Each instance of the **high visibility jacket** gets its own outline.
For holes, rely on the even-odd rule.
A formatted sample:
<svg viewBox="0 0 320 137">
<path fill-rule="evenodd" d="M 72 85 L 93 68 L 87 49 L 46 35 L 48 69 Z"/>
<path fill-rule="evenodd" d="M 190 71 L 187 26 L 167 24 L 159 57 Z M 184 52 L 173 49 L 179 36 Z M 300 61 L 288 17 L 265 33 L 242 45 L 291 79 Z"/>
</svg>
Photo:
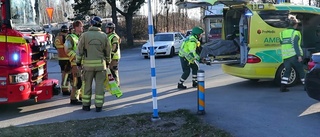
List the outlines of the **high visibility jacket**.
<svg viewBox="0 0 320 137">
<path fill-rule="evenodd" d="M 75 66 L 76 64 L 76 56 L 77 46 L 79 38 L 76 34 L 68 34 L 66 38 L 67 39 L 65 43 L 65 49 L 69 58 L 69 62 L 70 61 L 72 66 Z"/>
<path fill-rule="evenodd" d="M 196 49 L 199 45 L 200 47 L 200 43 L 196 37 L 196 36 L 193 35 L 189 37 L 182 43 L 181 49 L 179 51 L 179 55 L 180 57 L 184 57 L 191 63 L 195 62 L 194 61 L 199 59 L 200 58 L 198 54 L 196 53 Z"/>
<path fill-rule="evenodd" d="M 69 56 L 67 54 L 64 49 L 64 45 L 65 39 L 66 37 L 63 33 L 59 32 L 55 39 L 55 46 L 57 50 L 58 54 L 58 60 L 69 60 Z"/>
<path fill-rule="evenodd" d="M 109 40 L 107 35 L 103 32 L 102 32 L 100 28 L 96 27 L 90 27 L 88 31 L 82 34 L 81 38 L 79 40 L 77 54 L 76 62 L 78 64 L 82 63 L 83 67 L 84 70 L 91 71 L 99 71 L 106 70 L 106 63 L 110 63 L 111 53 L 111 48 Z"/>
<path fill-rule="evenodd" d="M 297 53 L 295 49 L 296 48 L 298 48 L 299 54 L 301 57 L 303 54 L 300 44 L 301 46 L 301 35 L 299 31 L 292 29 L 286 29 L 280 33 L 281 46 L 282 52 L 282 58 L 285 59 L 289 58 L 293 56 L 297 55 Z M 296 36 L 297 37 L 299 38 L 298 41 L 295 41 Z M 294 46 L 294 44 L 296 44 L 297 47 Z"/>
<path fill-rule="evenodd" d="M 121 41 L 118 35 L 114 32 L 113 32 L 109 34 L 108 35 L 109 40 L 110 42 L 111 48 L 112 50 L 113 45 L 116 44 L 117 46 L 115 51 L 111 50 L 111 57 L 112 55 L 112 59 L 117 59 L 118 61 L 121 57 L 120 52 L 120 45 Z"/>
</svg>

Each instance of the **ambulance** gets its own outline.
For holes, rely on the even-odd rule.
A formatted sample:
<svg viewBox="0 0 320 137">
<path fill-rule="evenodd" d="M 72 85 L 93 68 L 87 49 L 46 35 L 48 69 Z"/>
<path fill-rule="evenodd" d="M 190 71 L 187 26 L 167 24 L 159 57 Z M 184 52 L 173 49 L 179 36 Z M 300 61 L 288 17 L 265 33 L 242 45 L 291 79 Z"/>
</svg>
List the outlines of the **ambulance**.
<svg viewBox="0 0 320 137">
<path fill-rule="evenodd" d="M 310 61 L 311 54 L 318 51 L 320 46 L 319 41 L 320 37 L 317 33 L 320 29 L 320 8 L 311 6 L 296 5 L 288 3 L 275 4 L 269 3 L 254 3 L 247 0 L 220 0 L 216 1 L 210 0 L 198 0 L 201 1 L 198 6 L 203 6 L 206 4 L 223 4 L 228 8 L 224 8 L 223 13 L 222 39 L 228 39 L 229 36 L 238 31 L 239 41 L 239 51 L 232 54 L 220 56 L 218 61 L 214 61 L 217 63 L 221 62 L 223 71 L 228 74 L 239 77 L 251 80 L 252 81 L 258 81 L 262 79 L 271 79 L 275 81 L 275 83 L 280 85 L 280 81 L 284 71 L 284 66 L 282 61 L 281 52 L 280 37 L 279 33 L 288 27 L 288 25 L 286 21 L 289 15 L 293 15 L 300 21 L 298 29 L 301 33 L 302 37 L 302 41 L 301 46 L 303 50 L 303 56 L 306 67 L 309 59 Z M 300 79 L 296 70 L 296 68 L 293 68 L 289 79 L 289 86 L 296 84 Z M 196 6 L 193 0 L 192 7 Z"/>
</svg>

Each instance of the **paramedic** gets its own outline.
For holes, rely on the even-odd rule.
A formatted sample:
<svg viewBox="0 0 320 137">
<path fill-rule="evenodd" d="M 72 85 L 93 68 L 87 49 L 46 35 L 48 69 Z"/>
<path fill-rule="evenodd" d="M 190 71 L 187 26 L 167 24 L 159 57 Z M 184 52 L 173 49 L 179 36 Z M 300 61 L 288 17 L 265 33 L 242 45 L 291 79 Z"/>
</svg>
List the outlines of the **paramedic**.
<svg viewBox="0 0 320 137">
<path fill-rule="evenodd" d="M 68 78 L 71 68 L 69 61 L 69 58 L 67 54 L 64 49 L 64 43 L 69 30 L 68 31 L 68 27 L 65 25 L 63 25 L 60 30 L 60 31 L 57 35 L 55 39 L 55 46 L 57 50 L 58 54 L 58 59 L 59 65 L 61 69 L 61 84 L 62 94 L 65 95 L 70 95 L 70 91 L 69 89 L 70 83 L 70 79 Z"/>
<path fill-rule="evenodd" d="M 302 59 L 303 53 L 301 47 L 301 33 L 297 30 L 296 29 L 298 26 L 298 20 L 294 17 L 290 17 L 288 20 L 289 27 L 285 30 L 280 33 L 280 38 L 282 54 L 283 63 L 285 68 L 285 71 L 283 76 L 281 80 L 281 86 L 280 91 L 282 92 L 286 92 L 290 90 L 287 87 L 292 67 L 296 68 L 302 83 L 304 85 L 304 81 L 305 73 L 303 69 L 303 63 L 302 65 L 303 57 Z"/>
<path fill-rule="evenodd" d="M 75 105 L 80 105 L 83 103 L 77 99 L 77 96 L 79 96 L 78 98 L 80 99 L 80 89 L 81 88 L 77 87 L 80 82 L 81 84 L 81 79 L 79 79 L 80 72 L 77 67 L 76 62 L 76 52 L 78 44 L 78 41 L 79 37 L 83 31 L 83 23 L 79 20 L 75 21 L 74 20 L 72 27 L 73 25 L 73 33 L 68 34 L 66 38 L 67 39 L 64 45 L 65 45 L 65 52 L 66 50 L 68 57 L 69 55 L 69 60 L 71 65 L 72 81 L 72 85 L 71 83 L 72 88 L 70 98 L 70 104 Z M 76 95 L 77 94 L 79 95 Z"/>
<path fill-rule="evenodd" d="M 101 31 L 102 21 L 100 17 L 94 16 L 90 22 L 91 26 L 87 32 L 83 33 L 80 39 L 79 38 L 79 43 L 77 51 L 77 55 L 76 62 L 78 67 L 82 65 L 83 73 L 84 88 L 82 96 L 82 109 L 85 111 L 90 111 L 91 101 L 91 95 L 93 94 L 92 89 L 93 79 L 95 82 L 95 102 L 96 112 L 102 112 L 102 107 L 104 103 L 104 82 L 106 79 L 106 70 L 110 62 L 111 58 L 111 49 L 109 40 L 107 34 Z"/>
<path fill-rule="evenodd" d="M 186 39 L 182 44 L 179 54 L 181 65 L 183 72 L 177 86 L 178 89 L 186 89 L 187 87 L 183 85 L 183 84 L 190 74 L 190 69 L 192 69 L 192 85 L 193 87 L 197 87 L 197 72 L 199 68 L 198 63 L 197 61 L 201 59 L 200 58 L 198 54 L 196 52 L 196 48 L 201 45 L 199 39 L 201 38 L 201 34 L 204 32 L 202 28 L 200 27 L 195 27 L 192 29 L 191 36 Z"/>
</svg>

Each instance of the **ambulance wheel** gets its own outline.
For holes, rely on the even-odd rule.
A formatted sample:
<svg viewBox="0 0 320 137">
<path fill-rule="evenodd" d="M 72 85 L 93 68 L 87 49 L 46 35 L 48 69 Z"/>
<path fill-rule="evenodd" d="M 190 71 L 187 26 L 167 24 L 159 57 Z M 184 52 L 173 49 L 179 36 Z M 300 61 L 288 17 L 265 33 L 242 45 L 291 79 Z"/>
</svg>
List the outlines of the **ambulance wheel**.
<svg viewBox="0 0 320 137">
<path fill-rule="evenodd" d="M 274 81 L 277 86 L 280 86 L 281 84 L 281 79 L 284 74 L 285 70 L 284 66 L 285 65 L 281 64 L 277 71 L 277 73 L 276 73 Z M 294 85 L 298 82 L 299 78 L 297 72 L 295 68 L 292 68 L 291 73 L 289 77 L 288 85 L 289 87 Z"/>
<path fill-rule="evenodd" d="M 172 57 L 176 54 L 175 53 L 174 47 L 171 47 L 170 54 L 169 56 Z"/>
</svg>

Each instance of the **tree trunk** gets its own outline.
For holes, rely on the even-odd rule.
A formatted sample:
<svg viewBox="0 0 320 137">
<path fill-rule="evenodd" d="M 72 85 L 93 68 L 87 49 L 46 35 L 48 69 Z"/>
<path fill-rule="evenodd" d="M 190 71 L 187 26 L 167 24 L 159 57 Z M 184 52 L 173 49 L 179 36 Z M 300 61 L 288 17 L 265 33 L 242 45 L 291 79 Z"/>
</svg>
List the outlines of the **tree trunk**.
<svg viewBox="0 0 320 137">
<path fill-rule="evenodd" d="M 133 15 L 131 14 L 126 14 L 125 18 L 126 20 L 126 24 L 127 38 L 127 45 L 129 46 L 133 46 L 134 44 L 132 32 L 132 27 Z"/>
<path fill-rule="evenodd" d="M 169 8 L 167 8 L 166 15 L 166 32 L 169 32 Z"/>
<path fill-rule="evenodd" d="M 117 12 L 116 7 L 117 9 L 116 4 L 116 0 L 112 0 L 110 5 L 112 9 L 112 13 L 111 17 L 112 15 L 112 19 L 113 23 L 117 26 L 115 27 L 118 28 L 119 25 L 118 24 Z M 118 29 L 115 29 L 116 33 L 119 33 L 119 30 Z"/>
<path fill-rule="evenodd" d="M 36 18 L 35 19 L 36 23 L 39 23 L 40 22 L 40 18 L 39 5 L 39 0 L 35 0 L 35 8 L 34 6 L 35 10 L 34 8 L 36 14 Z"/>
</svg>

